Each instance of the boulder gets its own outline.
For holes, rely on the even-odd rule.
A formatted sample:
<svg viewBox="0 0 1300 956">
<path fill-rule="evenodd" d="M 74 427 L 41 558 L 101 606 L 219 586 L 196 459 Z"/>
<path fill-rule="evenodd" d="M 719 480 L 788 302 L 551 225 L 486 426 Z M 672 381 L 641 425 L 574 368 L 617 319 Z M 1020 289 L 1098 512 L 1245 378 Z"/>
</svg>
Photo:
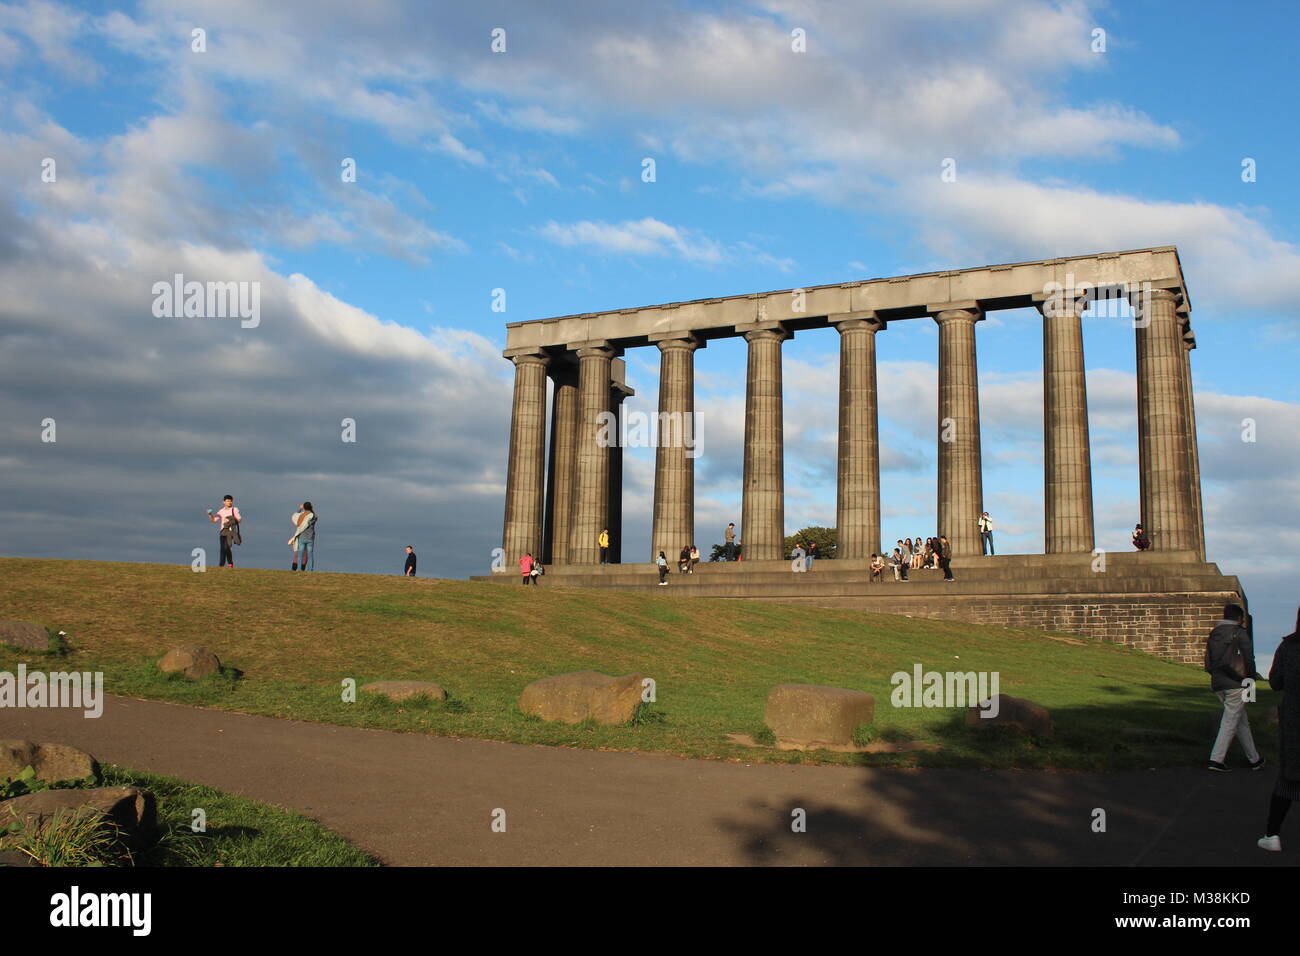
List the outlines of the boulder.
<svg viewBox="0 0 1300 956">
<path fill-rule="evenodd" d="M 217 656 L 206 648 L 200 647 L 184 647 L 170 649 L 159 662 L 158 667 L 165 673 L 181 673 L 191 680 L 199 680 L 220 672 L 221 664 Z"/>
<path fill-rule="evenodd" d="M 967 708 L 965 720 L 967 726 L 981 731 L 997 727 L 1006 727 L 1048 738 L 1054 734 L 1050 712 L 1041 705 L 1029 700 L 1017 698 L 1004 694 L 997 694 L 998 704 L 996 716 L 986 717 L 982 715 L 987 711 L 979 706 Z"/>
<path fill-rule="evenodd" d="M 777 748 L 785 750 L 803 750 L 852 747 L 855 728 L 873 721 L 875 701 L 872 694 L 856 690 L 815 685 L 789 683 L 774 686 L 769 693 L 764 712 L 764 723 L 775 733 Z"/>
<path fill-rule="evenodd" d="M 149 791 L 134 787 L 119 786 L 106 788 L 50 790 L 18 797 L 0 803 L 0 827 L 17 820 L 26 834 L 39 833 L 58 816 L 93 816 L 116 825 L 123 841 L 129 846 L 139 846 L 155 833 L 157 826 L 156 803 L 154 795 Z M 6 842 L 17 839 L 19 833 L 0 840 L 0 849 Z"/>
<path fill-rule="evenodd" d="M 67 745 L 46 743 L 42 745 L 28 740 L 0 740 L 0 779 L 15 777 L 30 765 L 33 769 L 37 779 L 51 783 L 68 780 L 79 780 L 88 777 L 99 779 L 99 767 L 94 757 L 83 751 Z"/>
<path fill-rule="evenodd" d="M 529 683 L 521 693 L 518 704 L 520 710 L 545 720 L 574 724 L 590 719 L 602 725 L 624 725 L 635 717 L 641 701 L 643 675 L 631 674 L 615 677 L 592 671 L 583 671 L 552 676 Z"/>
<path fill-rule="evenodd" d="M 27 622 L 9 621 L 0 621 L 0 643 L 7 644 L 26 650 L 44 652 L 48 650 L 50 641 L 48 633 L 45 628 L 39 625 Z"/>
<path fill-rule="evenodd" d="M 412 697 L 424 695 L 437 700 L 447 700 L 446 690 L 436 683 L 411 680 L 373 682 L 362 686 L 361 691 L 381 694 L 395 701 L 401 701 Z"/>
</svg>

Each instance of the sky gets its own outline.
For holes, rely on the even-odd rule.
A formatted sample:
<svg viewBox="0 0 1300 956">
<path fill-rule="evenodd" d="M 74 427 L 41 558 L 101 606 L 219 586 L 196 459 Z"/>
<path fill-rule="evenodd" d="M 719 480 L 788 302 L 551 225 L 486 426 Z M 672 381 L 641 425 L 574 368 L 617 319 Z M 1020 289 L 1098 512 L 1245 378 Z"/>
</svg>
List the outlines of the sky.
<svg viewBox="0 0 1300 956">
<path fill-rule="evenodd" d="M 427 575 L 485 574 L 500 540 L 513 369 L 503 357 L 505 322 L 1007 262 L 1175 244 L 1187 279 L 1198 346 L 1192 356 L 1210 559 L 1244 582 L 1264 652 L 1293 627 L 1300 539 L 1300 391 L 1294 371 L 1300 344 L 1300 194 L 1292 42 L 1299 17 L 1294 3 L 1114 3 L 969 0 L 630 4 L 249 2 L 174 0 L 128 4 L 0 3 L 0 555 L 189 563 L 194 548 L 216 549 L 204 512 L 231 492 L 245 515 L 242 565 L 287 567 L 290 513 L 310 498 L 319 514 L 319 568 L 396 574 L 411 543 Z M 1033 311 L 1002 311 L 977 326 L 985 496 L 1003 552 L 1043 550 L 1041 320 Z M 936 326 L 909 319 L 878 335 L 884 539 L 934 533 Z M 1084 317 L 1099 547 L 1125 550 L 1138 509 L 1134 331 L 1125 317 Z M 831 329 L 800 333 L 784 346 L 787 530 L 834 524 L 838 343 Z M 696 397 L 704 443 L 697 464 L 697 543 L 711 545 L 740 511 L 745 343 L 728 338 L 697 353 Z M 257 287 L 258 320 L 159 314 L 157 286 L 175 277 Z M 648 552 L 653 451 L 626 450 L 624 559 Z M 658 351 L 626 353 L 631 411 L 656 406 Z"/>
</svg>

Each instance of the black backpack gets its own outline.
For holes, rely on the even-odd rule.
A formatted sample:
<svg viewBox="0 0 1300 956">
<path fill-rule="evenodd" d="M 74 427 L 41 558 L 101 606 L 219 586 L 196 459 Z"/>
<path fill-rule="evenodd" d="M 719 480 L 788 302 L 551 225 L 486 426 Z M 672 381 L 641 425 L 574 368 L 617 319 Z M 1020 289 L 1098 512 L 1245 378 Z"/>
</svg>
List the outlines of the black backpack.
<svg viewBox="0 0 1300 956">
<path fill-rule="evenodd" d="M 1212 657 L 1211 646 L 1208 639 L 1205 654 L 1204 667 L 1205 671 L 1212 674 L 1217 670 L 1221 670 L 1238 679 L 1243 679 L 1249 676 L 1245 657 L 1240 644 L 1240 637 L 1245 628 L 1238 626 L 1235 630 L 1232 638 L 1221 660 L 1216 664 Z"/>
</svg>

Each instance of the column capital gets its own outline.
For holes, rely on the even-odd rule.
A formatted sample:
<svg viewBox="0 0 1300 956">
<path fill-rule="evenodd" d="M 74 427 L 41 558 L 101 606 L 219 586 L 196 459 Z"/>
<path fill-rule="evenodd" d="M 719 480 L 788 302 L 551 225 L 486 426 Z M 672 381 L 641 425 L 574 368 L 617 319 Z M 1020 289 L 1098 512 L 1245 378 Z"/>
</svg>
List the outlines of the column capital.
<svg viewBox="0 0 1300 956">
<path fill-rule="evenodd" d="M 505 356 L 517 367 L 528 365 L 539 365 L 545 368 L 551 363 L 552 359 L 550 355 L 542 352 L 525 352 Z"/>
<path fill-rule="evenodd" d="M 692 351 L 705 347 L 706 342 L 693 332 L 666 332 L 664 333 L 652 333 L 646 337 L 648 342 L 657 346 L 663 352 L 675 349 L 688 349 Z"/>
<path fill-rule="evenodd" d="M 1087 293 L 1081 295 L 1075 294 L 1068 295 L 1062 292 L 1052 294 L 1040 293 L 1032 297 L 1034 306 L 1044 318 L 1062 318 L 1068 315 L 1080 316 L 1090 306 L 1090 299 Z"/>
<path fill-rule="evenodd" d="M 1136 306 L 1143 297 L 1155 302 L 1171 302 L 1177 305 L 1182 302 L 1183 296 L 1180 290 L 1164 288 L 1145 288 L 1128 291 L 1125 296 Z"/>
<path fill-rule="evenodd" d="M 784 327 L 777 326 L 773 328 L 752 329 L 744 332 L 743 336 L 747 342 L 752 343 L 759 341 L 773 341 L 780 342 L 792 336 Z"/>
<path fill-rule="evenodd" d="M 830 323 L 841 333 L 854 330 L 865 330 L 873 333 L 885 330 L 887 326 L 887 322 L 879 317 L 875 311 L 864 311 L 844 314 L 830 319 Z"/>
<path fill-rule="evenodd" d="M 575 348 L 571 347 L 580 359 L 589 358 L 599 358 L 611 360 L 619 356 L 621 350 L 607 345 L 585 345 Z"/>
<path fill-rule="evenodd" d="M 927 306 L 927 310 L 935 321 L 941 325 L 952 322 L 968 322 L 972 324 L 985 319 L 984 311 L 976 305 L 969 306 L 954 303 L 949 305 Z"/>
</svg>

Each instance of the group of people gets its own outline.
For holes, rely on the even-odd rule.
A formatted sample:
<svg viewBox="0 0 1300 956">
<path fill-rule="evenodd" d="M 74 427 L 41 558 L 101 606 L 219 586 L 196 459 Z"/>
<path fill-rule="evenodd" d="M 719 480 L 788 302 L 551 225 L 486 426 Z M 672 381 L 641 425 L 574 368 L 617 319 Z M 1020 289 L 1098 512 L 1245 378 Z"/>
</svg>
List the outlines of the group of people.
<svg viewBox="0 0 1300 956">
<path fill-rule="evenodd" d="M 912 538 L 900 539 L 890 555 L 872 553 L 870 568 L 870 581 L 883 580 L 883 571 L 887 566 L 892 568 L 894 580 L 909 581 L 908 570 L 943 570 L 945 582 L 954 580 L 951 569 L 952 546 L 945 534 L 937 537 L 926 538 L 923 544 L 919 535 L 914 542 Z"/>
<path fill-rule="evenodd" d="M 292 534 L 286 543 L 291 548 L 291 570 L 314 570 L 317 517 L 311 501 L 304 501 L 291 516 Z M 242 545 L 242 515 L 236 506 L 232 495 L 226 494 L 222 500 L 222 507 L 217 510 L 207 509 L 209 521 L 219 525 L 219 568 L 235 568 L 233 548 Z M 408 545 L 405 549 L 406 558 L 403 568 L 403 576 L 416 577 L 417 560 L 413 547 Z"/>
<path fill-rule="evenodd" d="M 1219 728 L 1210 755 L 1208 771 L 1227 773 L 1226 759 L 1232 740 L 1237 739 L 1252 771 L 1262 770 L 1266 762 L 1255 746 L 1245 705 L 1253 696 L 1246 693 L 1263 676 L 1257 673 L 1252 640 L 1243 609 L 1234 603 L 1224 607 L 1223 618 L 1214 628 L 1206 641 L 1204 668 L 1210 674 L 1211 688 L 1223 705 Z M 1280 828 L 1292 804 L 1300 796 L 1300 625 L 1298 612 L 1296 630 L 1283 638 L 1275 654 L 1267 679 L 1272 689 L 1284 693 L 1278 715 L 1279 773 L 1269 799 L 1264 836 L 1257 841 L 1258 847 L 1270 851 L 1281 851 Z"/>
<path fill-rule="evenodd" d="M 817 545 L 815 541 L 804 542 L 796 541 L 791 553 L 792 570 L 806 572 L 810 571 L 817 556 Z"/>
</svg>

